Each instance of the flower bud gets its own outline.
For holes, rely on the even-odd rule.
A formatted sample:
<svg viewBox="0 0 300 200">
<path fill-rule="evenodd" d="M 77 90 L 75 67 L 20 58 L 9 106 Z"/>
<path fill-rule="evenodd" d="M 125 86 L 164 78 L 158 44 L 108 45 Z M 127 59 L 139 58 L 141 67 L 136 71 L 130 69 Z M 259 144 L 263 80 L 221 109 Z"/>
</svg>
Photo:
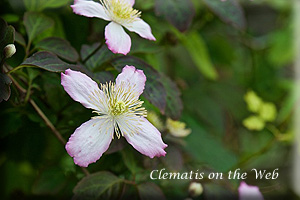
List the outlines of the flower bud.
<svg viewBox="0 0 300 200">
<path fill-rule="evenodd" d="M 194 197 L 200 196 L 203 192 L 203 188 L 201 183 L 193 182 L 189 185 L 189 189 L 188 189 L 191 196 Z"/>
<path fill-rule="evenodd" d="M 4 48 L 4 49 L 3 53 L 5 58 L 9 58 L 13 55 L 15 54 L 16 50 L 15 45 L 14 44 L 10 44 L 8 45 Z"/>
</svg>

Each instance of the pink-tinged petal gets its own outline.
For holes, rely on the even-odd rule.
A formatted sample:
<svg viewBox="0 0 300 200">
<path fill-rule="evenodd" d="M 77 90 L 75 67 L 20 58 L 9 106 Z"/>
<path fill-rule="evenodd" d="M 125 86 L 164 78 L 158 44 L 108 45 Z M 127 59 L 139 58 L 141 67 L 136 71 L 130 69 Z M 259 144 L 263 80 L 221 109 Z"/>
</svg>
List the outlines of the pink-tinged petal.
<svg viewBox="0 0 300 200">
<path fill-rule="evenodd" d="M 143 154 L 151 158 L 163 156 L 165 156 L 166 152 L 164 150 L 168 145 L 165 144 L 162 139 L 161 134 L 148 120 L 142 117 L 134 116 L 136 117 L 128 117 L 128 116 L 121 119 L 117 120 L 118 126 L 119 124 L 120 129 L 127 141 L 129 143 L 138 151 Z M 134 133 L 129 133 L 129 132 L 133 132 Z"/>
<path fill-rule="evenodd" d="M 133 87 L 135 92 L 137 93 L 138 97 L 142 94 L 145 87 L 146 77 L 143 71 L 142 70 L 138 70 L 133 66 L 125 66 L 122 70 L 122 72 L 117 76 L 116 81 L 116 86 L 120 85 L 123 83 L 121 82 L 128 84 L 128 83 Z"/>
<path fill-rule="evenodd" d="M 127 33 L 125 31 L 122 26 L 114 22 L 112 22 L 108 24 L 105 29 L 105 33 L 106 43 L 109 49 L 114 53 L 118 53 L 123 54 L 125 55 L 129 53 L 131 46 L 131 39 Z"/>
<path fill-rule="evenodd" d="M 123 0 L 126 1 L 132 6 L 135 4 L 135 0 Z"/>
<path fill-rule="evenodd" d="M 262 195 L 257 186 L 252 186 L 248 185 L 244 182 L 241 182 L 239 188 L 238 187 L 239 195 L 239 200 L 264 200 L 263 196 Z"/>
<path fill-rule="evenodd" d="M 95 1 L 81 0 L 75 0 L 74 3 L 75 4 L 70 6 L 72 7 L 74 13 L 88 17 L 94 17 L 103 19 L 109 21 L 111 21 L 110 17 L 106 14 L 104 7 L 99 3 L 93 2 Z"/>
<path fill-rule="evenodd" d="M 69 69 L 65 71 L 65 74 L 61 72 L 61 83 L 65 90 L 71 97 L 73 99 L 78 102 L 79 102 L 87 108 L 88 108 L 100 111 L 103 110 L 103 109 L 99 103 L 97 103 L 97 101 L 98 97 L 94 95 L 96 93 L 100 95 L 104 95 L 102 91 L 99 89 L 98 84 L 89 77 L 86 75 L 80 72 L 74 71 Z"/>
<path fill-rule="evenodd" d="M 151 27 L 146 22 L 141 19 L 139 19 L 131 23 L 127 24 L 123 24 L 129 31 L 134 32 L 138 34 L 142 37 L 146 39 L 155 41 L 156 39 L 153 35 L 151 29 Z"/>
<path fill-rule="evenodd" d="M 107 119 L 94 118 L 86 122 L 79 127 L 75 131 L 71 136 L 65 147 L 69 155 L 74 158 L 74 163 L 82 167 L 86 167 L 90 164 L 96 162 L 109 147 L 112 140 L 112 135 L 114 130 L 113 125 L 111 121 Z"/>
</svg>

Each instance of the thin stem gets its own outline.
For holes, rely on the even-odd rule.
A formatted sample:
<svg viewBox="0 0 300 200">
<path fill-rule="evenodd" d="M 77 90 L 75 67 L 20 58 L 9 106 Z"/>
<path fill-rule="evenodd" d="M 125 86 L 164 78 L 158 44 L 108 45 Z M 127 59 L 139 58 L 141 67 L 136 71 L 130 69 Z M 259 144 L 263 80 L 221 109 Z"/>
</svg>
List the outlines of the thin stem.
<svg viewBox="0 0 300 200">
<path fill-rule="evenodd" d="M 60 142 L 65 146 L 66 142 L 66 141 L 62 136 L 58 130 L 56 129 L 52 123 L 38 106 L 35 102 L 34 100 L 30 99 L 30 97 L 28 97 L 29 101 L 39 115 L 44 121 L 45 123 L 51 130 Z M 8 74 L 8 75 L 16 87 L 23 93 L 27 93 L 27 91 L 20 85 L 19 84 L 12 76 Z M 81 167 L 81 169 L 86 176 L 88 176 L 90 174 L 88 170 L 85 168 Z"/>
<path fill-rule="evenodd" d="M 125 180 L 124 178 L 123 182 L 130 185 L 135 185 L 137 184 L 133 181 Z"/>
<path fill-rule="evenodd" d="M 30 99 L 29 101 L 34 108 L 40 116 L 44 121 L 46 124 L 52 131 L 61 143 L 64 145 L 66 144 L 66 141 L 65 140 L 57 130 L 51 122 L 42 111 L 37 105 L 34 100 Z"/>
<path fill-rule="evenodd" d="M 90 54 L 82 61 L 84 65 L 99 49 L 101 49 L 104 44 L 104 40 L 94 51 Z"/>
<path fill-rule="evenodd" d="M 9 74 L 18 70 L 22 68 L 29 67 L 33 67 L 35 66 L 25 65 L 20 65 L 16 67 L 5 73 L 8 74 Z"/>
</svg>

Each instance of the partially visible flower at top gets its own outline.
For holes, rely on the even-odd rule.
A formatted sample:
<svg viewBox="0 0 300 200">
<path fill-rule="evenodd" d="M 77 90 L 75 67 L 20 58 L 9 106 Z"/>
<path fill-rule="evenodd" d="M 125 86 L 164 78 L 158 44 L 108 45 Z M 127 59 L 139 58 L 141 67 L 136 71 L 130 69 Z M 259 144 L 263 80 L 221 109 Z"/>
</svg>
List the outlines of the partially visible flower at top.
<svg viewBox="0 0 300 200">
<path fill-rule="evenodd" d="M 73 5 L 71 5 L 74 13 L 88 17 L 94 17 L 103 19 L 107 21 L 112 21 L 105 27 L 105 33 L 106 43 L 109 49 L 114 53 L 118 53 L 126 55 L 130 51 L 131 45 L 131 39 L 128 34 L 124 31 L 123 26 L 132 32 L 139 34 L 140 36 L 149 40 L 156 40 L 152 34 L 150 26 L 144 21 L 140 18 L 141 12 L 133 8 L 135 0 L 100 0 L 100 4 L 93 1 L 81 0 L 75 0 Z"/>
<path fill-rule="evenodd" d="M 249 111 L 254 112 L 258 112 L 262 103 L 263 103 L 262 99 L 259 97 L 257 95 L 254 91 L 248 91 L 244 97 L 245 100 L 248 106 Z"/>
<path fill-rule="evenodd" d="M 61 74 L 61 83 L 66 91 L 75 101 L 79 102 L 87 108 L 94 110 L 93 112 L 99 115 L 84 123 L 74 131 L 66 145 L 66 149 L 68 153 L 74 160 L 75 164 L 86 168 L 90 163 L 96 162 L 108 148 L 115 134 L 119 138 L 122 136 L 137 150 L 141 153 L 152 158 L 156 156 L 165 156 L 166 152 L 164 150 L 167 146 L 162 140 L 160 132 L 146 119 L 147 111 L 142 106 L 143 102 L 138 99 L 143 92 L 145 86 L 146 78 L 142 70 L 137 70 L 132 66 L 125 66 L 116 79 L 116 83 L 111 82 L 104 84 L 99 88 L 97 83 L 81 72 L 73 71 L 69 69 Z"/>
<path fill-rule="evenodd" d="M 148 118 L 149 122 L 153 124 L 158 130 L 163 131 L 165 128 L 163 123 L 159 116 L 153 111 L 148 111 L 147 116 L 147 120 Z"/>
<path fill-rule="evenodd" d="M 189 185 L 189 189 L 188 189 L 190 194 L 192 197 L 196 197 L 200 196 L 203 192 L 203 187 L 201 183 L 193 182 Z"/>
<path fill-rule="evenodd" d="M 239 196 L 239 200 L 264 200 L 264 199 L 258 187 L 256 186 L 247 185 L 245 182 L 241 182 L 239 188 L 238 187 Z"/>
<path fill-rule="evenodd" d="M 243 125 L 250 130 L 260 131 L 260 130 L 264 129 L 265 125 L 265 124 L 264 120 L 259 117 L 260 116 L 253 116 L 255 115 L 251 116 L 243 120 Z"/>
<path fill-rule="evenodd" d="M 187 129 L 186 126 L 187 125 L 183 122 L 177 121 L 171 120 L 173 119 L 168 118 L 166 122 L 166 126 L 170 133 L 172 135 L 176 137 L 184 137 L 188 136 L 191 132 L 191 129 Z"/>
</svg>

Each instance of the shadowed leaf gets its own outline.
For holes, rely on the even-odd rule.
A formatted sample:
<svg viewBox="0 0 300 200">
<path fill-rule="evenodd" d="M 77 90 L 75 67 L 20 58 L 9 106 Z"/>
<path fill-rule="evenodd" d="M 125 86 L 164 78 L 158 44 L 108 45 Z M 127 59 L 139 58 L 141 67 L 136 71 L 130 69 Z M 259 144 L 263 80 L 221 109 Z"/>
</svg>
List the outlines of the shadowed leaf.
<svg viewBox="0 0 300 200">
<path fill-rule="evenodd" d="M 79 58 L 79 56 L 76 50 L 70 45 L 69 41 L 68 41 L 61 38 L 51 37 L 43 40 L 36 44 L 36 47 L 41 49 L 49 51 L 54 53 L 60 57 L 69 61 L 74 62 L 78 60 Z"/>
<path fill-rule="evenodd" d="M 3 100 L 7 101 L 9 99 L 11 92 L 10 87 L 11 83 L 12 83 L 10 79 L 7 75 L 3 74 L 0 73 L 0 102 L 4 101 Z"/>
<path fill-rule="evenodd" d="M 186 30 L 187 30 L 190 25 L 195 14 L 195 11 L 192 2 L 189 0 L 156 0 L 155 5 L 155 10 L 157 15 L 162 16 L 173 25 L 180 31 L 182 32 Z"/>
<path fill-rule="evenodd" d="M 79 181 L 73 191 L 75 195 L 73 197 L 74 200 L 85 199 L 94 200 L 98 199 L 107 192 L 111 189 L 117 184 L 123 181 L 119 178 L 113 174 L 109 172 L 103 171 L 100 172 L 96 173 L 88 176 Z"/>
<path fill-rule="evenodd" d="M 242 8 L 237 0 L 228 0 L 224 1 L 218 0 L 203 0 L 206 4 L 215 14 L 219 16 L 221 20 L 234 26 L 242 30 L 245 29 L 246 23 L 245 17 Z"/>
<path fill-rule="evenodd" d="M 14 43 L 15 35 L 15 30 L 12 26 L 8 26 L 6 22 L 1 18 L 0 19 L 0 50 L 1 56 L 0 54 L 0 59 L 2 59 L 3 55 L 3 50 L 8 44 L 12 44 Z"/>
<path fill-rule="evenodd" d="M 86 73 L 86 70 L 83 68 L 79 66 L 73 65 L 66 63 L 59 59 L 56 55 L 49 52 L 43 51 L 42 52 L 38 52 L 33 55 L 25 60 L 21 65 L 26 65 L 40 68 L 53 72 L 63 72 L 67 69 L 70 69 L 78 71 L 82 71 Z"/>
<path fill-rule="evenodd" d="M 52 19 L 48 17 L 41 13 L 35 12 L 26 12 L 24 16 L 24 25 L 26 29 L 28 36 L 29 41 L 33 41 L 37 36 L 53 26 L 54 26 L 54 23 Z"/>
<path fill-rule="evenodd" d="M 139 195 L 141 200 L 151 200 L 155 199 L 164 200 L 166 199 L 161 189 L 155 184 L 151 182 L 148 182 L 141 184 L 137 186 Z"/>
</svg>

